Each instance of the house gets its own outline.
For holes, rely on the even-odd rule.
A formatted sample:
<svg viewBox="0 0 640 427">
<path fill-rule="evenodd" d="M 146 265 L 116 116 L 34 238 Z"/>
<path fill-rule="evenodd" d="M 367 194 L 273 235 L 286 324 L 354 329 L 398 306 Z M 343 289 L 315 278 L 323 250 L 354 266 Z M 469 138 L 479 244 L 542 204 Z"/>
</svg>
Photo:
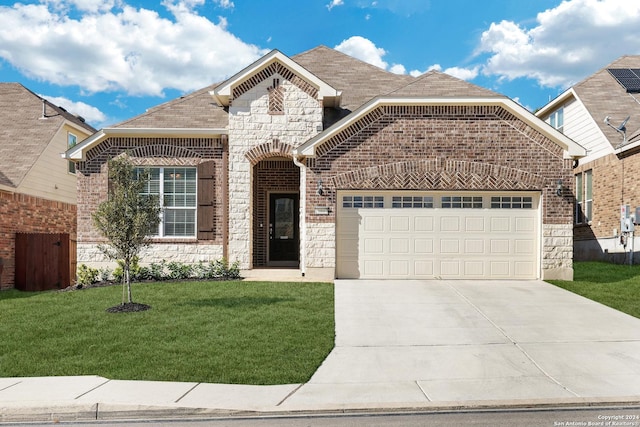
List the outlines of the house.
<svg viewBox="0 0 640 427">
<path fill-rule="evenodd" d="M 583 148 L 505 96 L 434 71 L 417 78 L 392 74 L 323 46 L 289 57 L 276 49 L 224 81 L 153 108 L 139 116 L 99 132 L 67 151 L 66 157 L 78 163 L 78 261 L 98 267 L 106 262 L 95 246 L 102 239 L 91 223 L 91 214 L 107 194 L 107 159 L 126 153 L 141 167 L 149 167 L 153 177 L 149 190 L 164 197 L 163 221 L 142 260 L 149 262 L 168 261 L 193 262 L 222 258 L 239 262 L 242 269 L 290 268 L 307 277 L 370 278 L 572 278 L 572 198 L 573 162 L 586 154 Z"/>
<path fill-rule="evenodd" d="M 630 217 L 635 216 L 636 222 L 640 221 L 640 213 L 635 212 L 640 203 L 640 187 L 638 180 L 640 169 L 640 56 L 623 56 L 567 90 L 536 113 L 538 117 L 548 122 L 587 150 L 587 155 L 574 164 L 575 186 L 573 190 L 576 199 L 574 218 L 574 259 L 579 260 L 604 260 L 616 262 L 632 262 L 634 247 L 638 247 L 633 238 L 632 219 L 621 221 L 621 216 Z"/>
<path fill-rule="evenodd" d="M 93 134 L 96 130 L 81 119 L 43 99 L 18 83 L 0 83 L 0 289 L 13 288 L 15 276 L 15 245 L 16 233 L 57 233 L 76 234 L 76 187 L 75 164 L 61 159 L 60 154 L 76 143 Z"/>
</svg>

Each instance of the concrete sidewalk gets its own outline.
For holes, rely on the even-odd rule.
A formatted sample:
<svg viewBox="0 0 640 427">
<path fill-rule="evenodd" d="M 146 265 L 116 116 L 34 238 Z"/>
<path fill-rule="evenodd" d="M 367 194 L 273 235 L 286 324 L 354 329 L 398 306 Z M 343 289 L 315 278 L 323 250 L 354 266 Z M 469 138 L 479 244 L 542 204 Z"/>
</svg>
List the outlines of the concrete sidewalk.
<svg viewBox="0 0 640 427">
<path fill-rule="evenodd" d="M 0 379 L 0 421 L 33 420 L 63 420 L 244 414 L 255 413 L 265 414 L 323 411 L 418 409 L 446 409 L 548 405 L 640 404 L 640 320 L 540 281 L 355 281 L 337 280 L 336 285 L 336 347 L 307 384 L 264 386 L 133 381 L 119 381 L 93 376 Z"/>
</svg>

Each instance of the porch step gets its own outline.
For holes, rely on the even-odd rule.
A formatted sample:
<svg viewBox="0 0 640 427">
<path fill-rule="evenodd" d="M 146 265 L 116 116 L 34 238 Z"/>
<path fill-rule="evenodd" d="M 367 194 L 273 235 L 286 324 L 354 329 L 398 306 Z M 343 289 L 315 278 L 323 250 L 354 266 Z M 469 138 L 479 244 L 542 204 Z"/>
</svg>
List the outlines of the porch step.
<svg viewBox="0 0 640 427">
<path fill-rule="evenodd" d="M 257 268 L 259 269 L 241 270 L 240 275 L 246 281 L 284 281 L 288 282 L 292 281 L 305 282 L 332 282 L 333 280 L 332 274 L 328 272 L 319 272 L 315 271 L 310 274 L 306 274 L 303 277 L 300 269 L 272 268 Z"/>
</svg>

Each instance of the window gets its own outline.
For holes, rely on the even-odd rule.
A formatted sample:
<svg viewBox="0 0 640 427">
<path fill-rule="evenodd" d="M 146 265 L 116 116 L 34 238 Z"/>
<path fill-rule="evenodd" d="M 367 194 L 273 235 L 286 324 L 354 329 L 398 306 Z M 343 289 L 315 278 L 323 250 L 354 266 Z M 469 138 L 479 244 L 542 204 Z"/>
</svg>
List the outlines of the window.
<svg viewBox="0 0 640 427">
<path fill-rule="evenodd" d="M 593 202 L 592 197 L 592 170 L 588 170 L 583 173 L 580 173 L 575 176 L 576 180 L 576 190 L 575 219 L 575 224 L 588 224 L 592 218 L 592 206 Z"/>
<path fill-rule="evenodd" d="M 384 196 L 368 196 L 343 196 L 343 208 L 384 208 Z"/>
<path fill-rule="evenodd" d="M 433 197 L 427 196 L 392 196 L 392 208 L 433 208 Z"/>
<path fill-rule="evenodd" d="M 491 209 L 531 209 L 533 206 L 532 197 L 508 196 L 497 196 L 491 198 Z"/>
<path fill-rule="evenodd" d="M 77 143 L 77 136 L 71 133 L 68 133 L 68 138 L 67 149 L 74 147 Z M 75 163 L 71 161 L 68 161 L 68 172 L 74 174 L 76 173 Z"/>
<path fill-rule="evenodd" d="M 441 200 L 441 208 L 483 208 L 482 200 L 482 196 L 443 196 Z"/>
<path fill-rule="evenodd" d="M 163 208 L 162 220 L 159 229 L 153 234 L 160 237 L 196 237 L 197 182 L 196 168 L 188 167 L 164 167 L 162 168 L 149 168 L 149 180 L 143 193 L 148 194 L 159 195 Z M 144 169 L 137 168 L 138 173 Z"/>
<path fill-rule="evenodd" d="M 563 108 L 559 108 L 559 109 L 553 112 L 549 117 L 549 124 L 561 132 L 563 132 L 564 121 L 563 116 Z"/>
</svg>

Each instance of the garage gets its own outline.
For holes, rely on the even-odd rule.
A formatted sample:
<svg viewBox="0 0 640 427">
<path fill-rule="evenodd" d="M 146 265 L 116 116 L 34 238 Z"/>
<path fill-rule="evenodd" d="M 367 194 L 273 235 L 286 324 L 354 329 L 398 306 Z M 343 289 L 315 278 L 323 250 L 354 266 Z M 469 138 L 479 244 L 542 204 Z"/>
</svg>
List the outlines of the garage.
<svg viewBox="0 0 640 427">
<path fill-rule="evenodd" d="M 376 191 L 340 191 L 337 202 L 336 247 L 337 254 L 336 273 L 337 278 L 450 279 L 535 279 L 540 277 L 540 194 L 536 192 L 458 192 Z"/>
</svg>

